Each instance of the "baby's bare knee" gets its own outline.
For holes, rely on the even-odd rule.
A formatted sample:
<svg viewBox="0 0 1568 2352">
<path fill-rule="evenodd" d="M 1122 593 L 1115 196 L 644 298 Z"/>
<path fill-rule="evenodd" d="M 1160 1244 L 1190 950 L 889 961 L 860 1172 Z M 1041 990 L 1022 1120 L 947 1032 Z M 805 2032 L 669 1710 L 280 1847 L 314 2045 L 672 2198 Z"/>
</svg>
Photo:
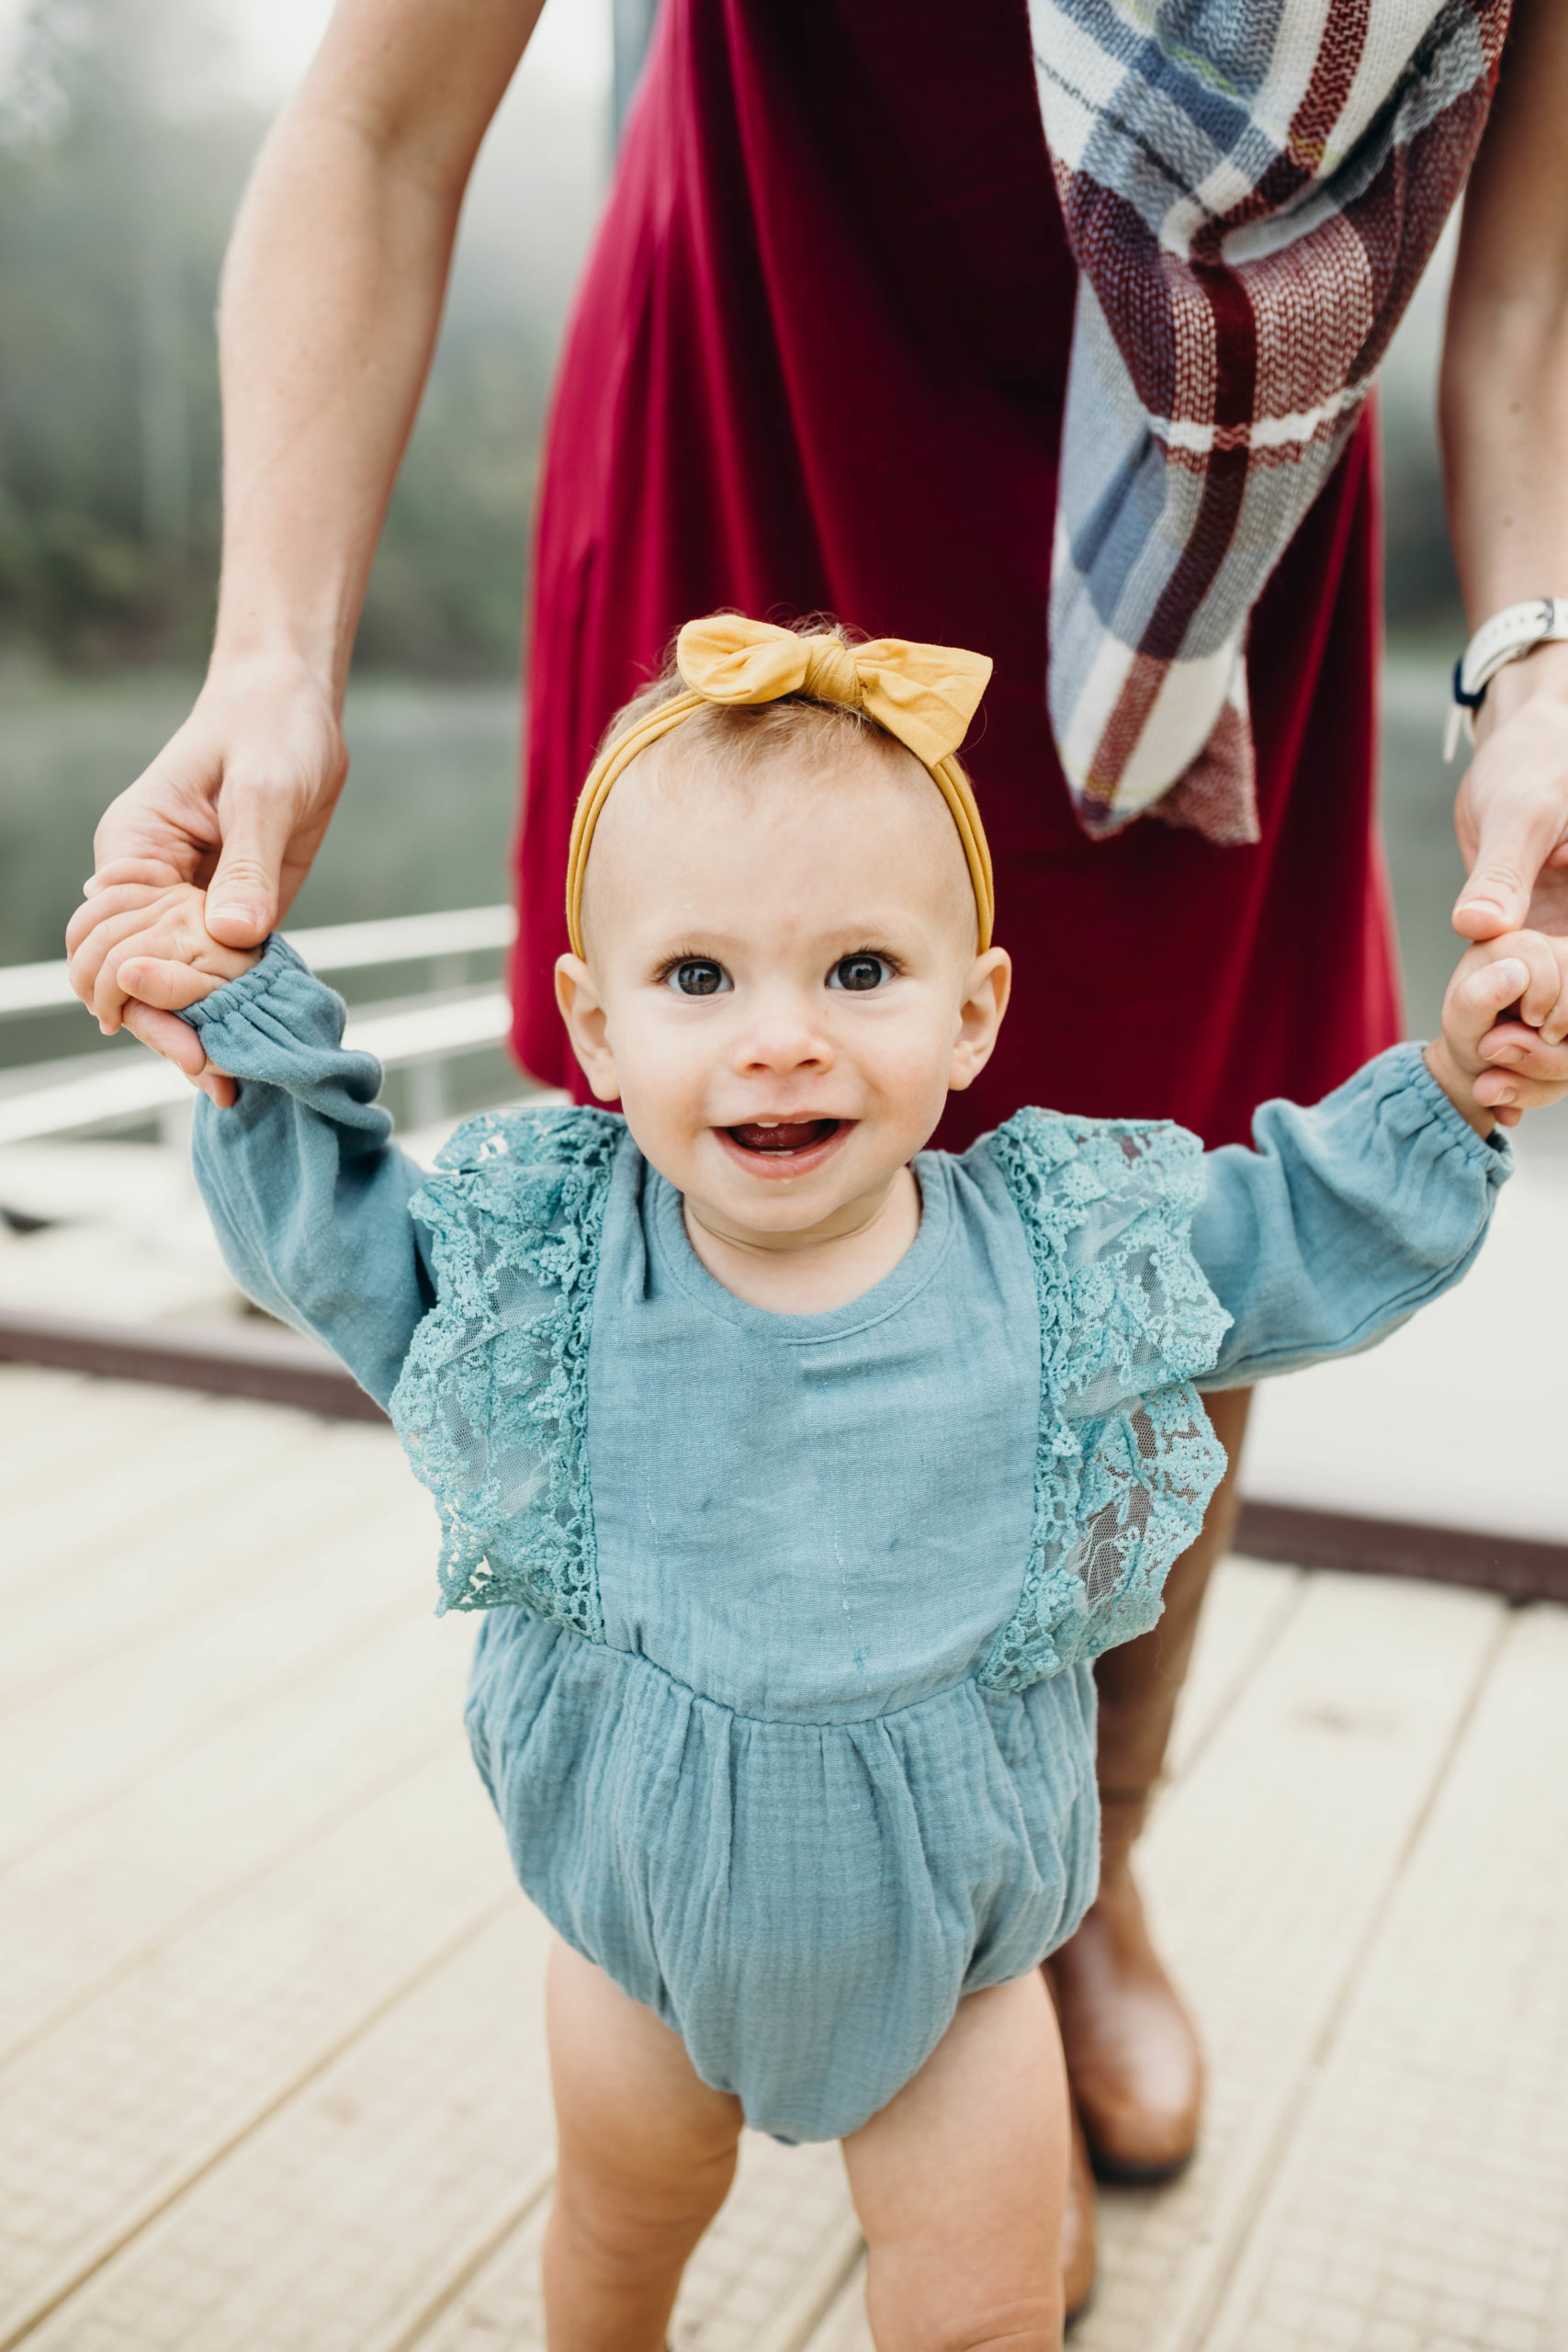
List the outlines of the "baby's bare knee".
<svg viewBox="0 0 1568 2352">
<path fill-rule="evenodd" d="M 588 2272 L 609 2286 L 626 2288 L 660 2276 L 684 2260 L 697 2234 L 677 2216 L 647 2217 L 558 2197 L 548 2225 L 554 2252 L 580 2272 Z"/>
<path fill-rule="evenodd" d="M 606 2180 L 574 2167 L 561 2172 L 549 2226 L 558 2253 L 591 2269 L 606 2283 L 627 2285 L 659 2276 L 683 2263 L 723 2203 L 733 2177 L 736 2152 L 728 2150 L 691 2166 L 682 2180 L 660 2183 Z"/>
</svg>

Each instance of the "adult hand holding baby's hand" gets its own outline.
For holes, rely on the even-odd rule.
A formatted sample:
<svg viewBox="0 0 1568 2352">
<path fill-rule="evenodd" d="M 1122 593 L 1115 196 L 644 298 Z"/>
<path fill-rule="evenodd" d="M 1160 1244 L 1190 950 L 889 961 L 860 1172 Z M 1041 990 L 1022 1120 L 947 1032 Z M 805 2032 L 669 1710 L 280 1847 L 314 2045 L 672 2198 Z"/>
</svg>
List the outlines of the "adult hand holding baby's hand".
<svg viewBox="0 0 1568 2352">
<path fill-rule="evenodd" d="M 320 847 L 346 774 L 347 759 L 333 684 L 299 654 L 245 652 L 217 657 L 190 718 L 150 766 L 104 813 L 94 838 L 98 867 L 85 888 L 95 915 L 125 911 L 115 895 L 128 883 L 183 883 L 207 887 L 209 938 L 242 950 L 259 945 L 286 913 Z M 199 1082 L 206 1067 L 199 1039 L 185 1023 L 130 994 L 94 996 L 97 975 L 72 958 L 73 980 L 108 1032 L 123 1024 Z M 85 909 L 72 927 L 73 937 L 85 936 Z"/>
<path fill-rule="evenodd" d="M 130 1006 L 137 1007 L 136 1033 L 173 1060 L 221 1108 L 234 1101 L 233 1082 L 209 1064 L 199 1038 L 177 1015 L 255 964 L 260 950 L 229 948 L 213 938 L 206 924 L 206 894 L 156 860 L 124 860 L 102 873 L 96 891 L 72 919 L 66 939 L 73 984 L 108 1035 L 119 1026 Z"/>
<path fill-rule="evenodd" d="M 1494 1120 L 1507 1128 L 1517 1125 L 1525 1109 L 1545 1107 L 1568 1093 L 1568 1081 L 1536 1075 L 1543 1038 L 1554 1046 L 1568 1031 L 1568 940 L 1521 930 L 1473 946 L 1459 965 L 1445 997 L 1441 1036 L 1427 1048 L 1427 1065 L 1456 1106 L 1478 1132 L 1487 1134 Z"/>
</svg>

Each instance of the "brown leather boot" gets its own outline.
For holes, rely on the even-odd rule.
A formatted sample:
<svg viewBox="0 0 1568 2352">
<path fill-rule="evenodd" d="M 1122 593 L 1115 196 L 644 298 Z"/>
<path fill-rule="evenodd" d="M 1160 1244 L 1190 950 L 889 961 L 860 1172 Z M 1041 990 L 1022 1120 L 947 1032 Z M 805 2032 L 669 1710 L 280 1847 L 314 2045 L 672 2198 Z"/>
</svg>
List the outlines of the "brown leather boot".
<svg viewBox="0 0 1568 2352">
<path fill-rule="evenodd" d="M 1237 1504 L 1235 1476 L 1251 1392 L 1233 1390 L 1204 1400 L 1231 1461 L 1212 1501 L 1200 1537 L 1170 1571 L 1161 1622 L 1148 1634 L 1108 1653 L 1098 1661 L 1099 1727 L 1098 1773 L 1102 1814 L 1100 1891 L 1074 1938 L 1055 1954 L 1050 1964 L 1070 2085 L 1095 2170 L 1102 2179 L 1145 2184 L 1168 2177 L 1189 2161 L 1196 2146 L 1203 2091 L 1202 2058 L 1196 2030 L 1150 1939 L 1129 1858 L 1162 1766 L 1177 1701 L 1190 1661 L 1202 1596 L 1214 1563 L 1228 1546 Z"/>
</svg>

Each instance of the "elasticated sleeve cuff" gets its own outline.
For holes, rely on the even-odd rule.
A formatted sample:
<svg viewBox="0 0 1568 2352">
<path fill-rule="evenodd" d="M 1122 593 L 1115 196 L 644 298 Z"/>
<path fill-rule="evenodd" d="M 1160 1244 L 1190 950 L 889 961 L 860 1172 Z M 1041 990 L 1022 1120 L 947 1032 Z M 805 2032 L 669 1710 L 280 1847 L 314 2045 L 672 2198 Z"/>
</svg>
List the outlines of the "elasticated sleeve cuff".
<svg viewBox="0 0 1568 2352">
<path fill-rule="evenodd" d="M 1359 1351 L 1390 1332 L 1463 1276 L 1484 1238 L 1497 1191 L 1512 1171 L 1513 1154 L 1501 1129 L 1483 1139 L 1462 1117 L 1427 1070 L 1419 1043 L 1393 1046 L 1311 1109 L 1279 1101 L 1263 1104 L 1255 1117 L 1253 1149 L 1229 1147 L 1207 1155 L 1208 1190 L 1194 1220 L 1194 1245 L 1205 1272 L 1234 1322 L 1205 1387 L 1227 1386 Z"/>
<path fill-rule="evenodd" d="M 255 967 L 216 991 L 186 1015 L 215 1067 L 238 1080 L 238 1101 L 229 1109 L 198 1101 L 193 1139 L 194 1170 L 228 1262 L 240 1286 L 261 1306 L 330 1346 L 374 1396 L 385 1404 L 433 1294 L 408 1204 L 424 1172 L 392 1146 L 390 1116 L 377 1100 L 382 1073 L 375 1057 L 343 1046 L 345 1007 L 282 939 L 274 934 Z"/>
</svg>

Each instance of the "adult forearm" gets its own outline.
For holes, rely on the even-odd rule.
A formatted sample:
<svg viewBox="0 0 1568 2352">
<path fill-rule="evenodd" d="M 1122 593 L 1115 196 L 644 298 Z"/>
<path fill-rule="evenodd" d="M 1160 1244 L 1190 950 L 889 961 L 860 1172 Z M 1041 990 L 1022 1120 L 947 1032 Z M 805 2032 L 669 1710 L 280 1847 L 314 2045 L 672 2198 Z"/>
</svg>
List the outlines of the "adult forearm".
<svg viewBox="0 0 1568 2352">
<path fill-rule="evenodd" d="M 1511 249 L 1495 214 L 1483 209 L 1465 224 L 1450 304 L 1439 397 L 1450 534 L 1471 630 L 1508 606 L 1543 596 L 1568 596 L 1568 263 L 1530 269 L 1517 240 Z M 1456 927 L 1467 937 L 1485 939 L 1526 920 L 1558 933 L 1568 928 L 1563 853 L 1568 842 L 1568 643 L 1546 643 L 1495 673 L 1475 718 L 1476 753 L 1464 775 L 1454 810 L 1458 841 L 1471 876 L 1456 910 Z"/>
<path fill-rule="evenodd" d="M 1451 540 L 1472 629 L 1506 605 L 1545 594 L 1568 595 L 1568 157 L 1561 133 L 1562 102 L 1568 91 L 1568 14 L 1556 0 L 1517 0 L 1487 130 L 1468 188 L 1450 302 L 1439 397 Z M 1568 649 L 1551 647 L 1501 673 L 1486 697 L 1489 731 L 1543 684 L 1568 690 Z"/>
<path fill-rule="evenodd" d="M 310 105 L 307 93 L 282 119 L 266 146 L 239 220 L 224 276 L 220 322 L 225 435 L 225 539 L 214 663 L 274 653 L 301 660 L 336 696 L 342 689 L 375 547 L 425 378 L 440 317 L 462 186 L 407 166 L 342 110 Z"/>
<path fill-rule="evenodd" d="M 543 0 L 339 0 L 319 57 L 266 143 L 240 216 L 223 277 L 220 331 L 225 435 L 225 545 L 215 659 L 218 666 L 260 654 L 301 662 L 334 694 L 341 692 L 378 535 L 420 399 L 437 330 L 462 197 L 479 144 L 532 32 Z"/>
<path fill-rule="evenodd" d="M 1517 0 L 1490 117 L 1469 185 L 1450 302 L 1439 401 L 1451 538 L 1472 629 L 1507 605 L 1546 595 L 1568 595 L 1568 149 L 1560 133 L 1568 83 L 1568 12 L 1559 0 Z M 1455 908 L 1454 929 L 1474 941 L 1496 938 L 1523 923 L 1568 934 L 1568 644 L 1544 644 L 1495 673 L 1475 718 L 1476 750 L 1461 783 L 1454 811 L 1459 845 L 1470 875 Z M 1560 1027 L 1554 1016 L 1541 1027 L 1551 1067 L 1536 1074 L 1559 1079 Z"/>
<path fill-rule="evenodd" d="M 1568 272 L 1561 283 L 1508 284 L 1472 270 L 1456 276 L 1441 380 L 1441 413 L 1451 539 L 1472 628 L 1506 605 L 1541 594 L 1568 595 Z"/>
</svg>

